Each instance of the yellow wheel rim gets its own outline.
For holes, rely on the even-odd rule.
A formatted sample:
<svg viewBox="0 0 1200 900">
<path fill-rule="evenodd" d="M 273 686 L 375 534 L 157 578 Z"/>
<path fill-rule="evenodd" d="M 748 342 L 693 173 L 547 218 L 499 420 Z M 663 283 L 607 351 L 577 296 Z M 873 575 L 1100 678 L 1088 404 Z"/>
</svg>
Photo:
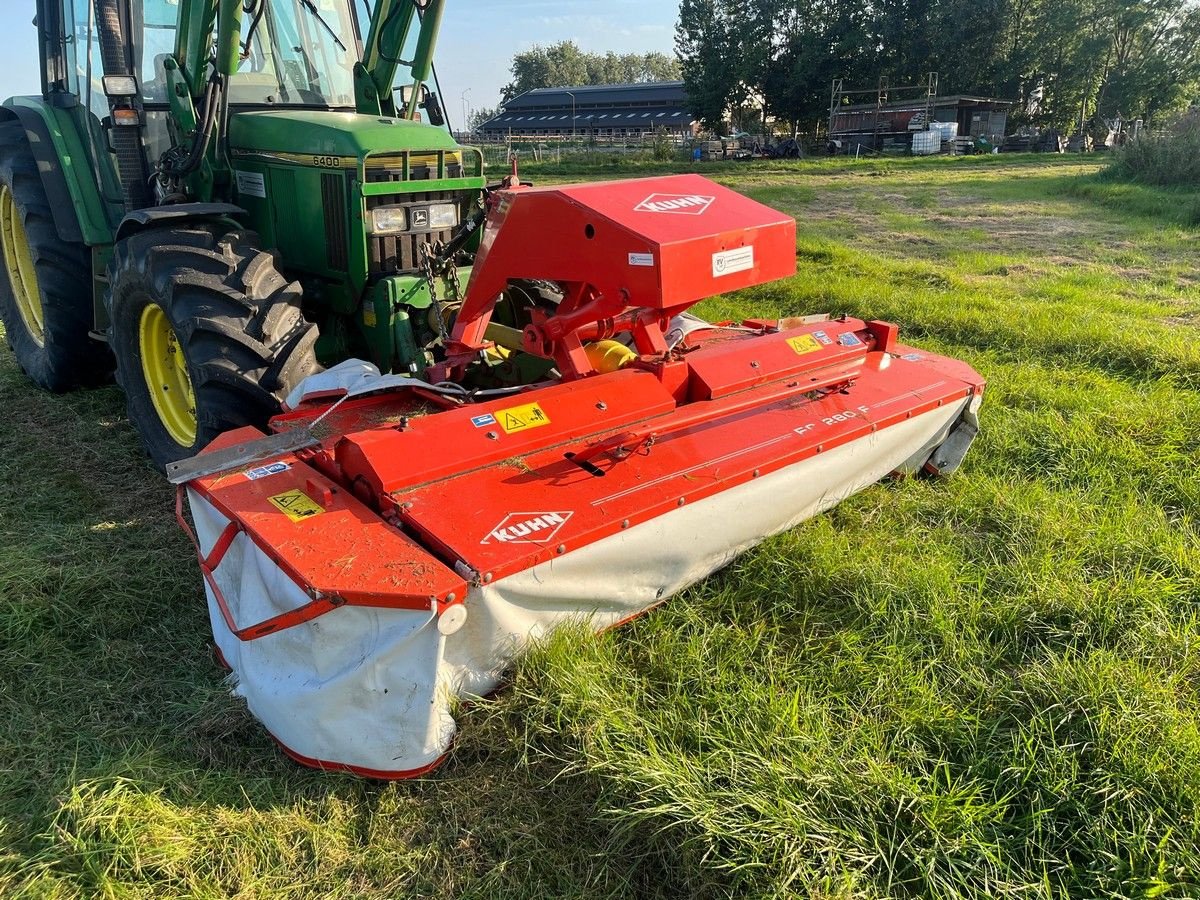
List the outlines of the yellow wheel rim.
<svg viewBox="0 0 1200 900">
<path fill-rule="evenodd" d="M 6 183 L 0 186 L 0 242 L 3 248 L 4 264 L 16 303 L 17 309 L 28 331 L 39 346 L 44 346 L 44 315 L 41 295 L 32 254 L 20 210 L 16 204 L 11 189 Z"/>
<path fill-rule="evenodd" d="M 164 310 L 156 304 L 150 302 L 142 312 L 139 328 L 139 345 L 142 366 L 146 384 L 160 420 L 170 437 L 182 447 L 193 447 L 197 434 L 196 404 L 193 387 L 182 348 Z"/>
</svg>

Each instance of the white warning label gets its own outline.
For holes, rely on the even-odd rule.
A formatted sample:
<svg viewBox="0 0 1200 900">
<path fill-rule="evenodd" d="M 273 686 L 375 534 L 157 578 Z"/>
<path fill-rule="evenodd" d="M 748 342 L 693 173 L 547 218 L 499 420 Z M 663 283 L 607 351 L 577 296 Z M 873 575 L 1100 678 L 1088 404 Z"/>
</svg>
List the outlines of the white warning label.
<svg viewBox="0 0 1200 900">
<path fill-rule="evenodd" d="M 713 277 L 717 278 L 753 269 L 755 265 L 754 247 L 749 246 L 715 253 L 712 258 Z"/>
</svg>

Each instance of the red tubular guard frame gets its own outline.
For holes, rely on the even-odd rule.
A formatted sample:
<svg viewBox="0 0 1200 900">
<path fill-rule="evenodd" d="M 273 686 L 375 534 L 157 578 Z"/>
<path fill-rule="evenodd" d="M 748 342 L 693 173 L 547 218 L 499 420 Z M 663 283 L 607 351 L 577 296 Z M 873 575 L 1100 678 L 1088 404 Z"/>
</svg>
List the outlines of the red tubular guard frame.
<svg viewBox="0 0 1200 900">
<path fill-rule="evenodd" d="M 176 493 L 175 513 L 177 521 L 194 546 L 202 574 L 211 591 L 226 624 L 235 637 L 244 642 L 253 641 L 267 636 L 314 620 L 346 604 L 329 597 L 319 597 L 297 609 L 245 627 L 239 627 L 224 595 L 216 581 L 215 573 L 237 536 L 242 533 L 236 522 L 230 521 L 223 531 L 209 554 L 205 557 L 195 531 L 187 521 L 183 511 L 183 502 L 186 492 L 185 486 L 178 486 Z M 301 589 L 307 589 L 307 585 L 297 582 Z"/>
</svg>

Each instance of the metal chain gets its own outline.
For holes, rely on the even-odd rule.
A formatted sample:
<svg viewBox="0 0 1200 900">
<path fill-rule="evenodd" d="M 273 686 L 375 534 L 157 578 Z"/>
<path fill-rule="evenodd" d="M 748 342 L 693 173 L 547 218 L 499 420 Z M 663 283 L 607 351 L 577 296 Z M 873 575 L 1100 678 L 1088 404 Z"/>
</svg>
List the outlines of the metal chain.
<svg viewBox="0 0 1200 900">
<path fill-rule="evenodd" d="M 434 268 L 434 250 L 428 242 L 420 244 L 420 254 L 422 258 L 421 269 L 426 281 L 431 299 L 436 315 L 439 337 L 444 347 L 448 343 L 449 336 L 443 306 L 438 297 Z"/>
<path fill-rule="evenodd" d="M 461 285 L 457 266 L 454 257 L 452 256 L 445 261 L 446 271 L 446 275 L 449 282 L 453 301 L 457 304 L 461 303 L 463 298 Z"/>
</svg>

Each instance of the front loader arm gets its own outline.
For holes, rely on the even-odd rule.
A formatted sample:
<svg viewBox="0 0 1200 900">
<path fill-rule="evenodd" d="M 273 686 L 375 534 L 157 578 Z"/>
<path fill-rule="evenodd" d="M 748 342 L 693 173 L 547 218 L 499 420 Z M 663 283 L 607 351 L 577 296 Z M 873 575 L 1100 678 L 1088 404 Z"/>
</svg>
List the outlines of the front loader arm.
<svg viewBox="0 0 1200 900">
<path fill-rule="evenodd" d="M 422 86 L 431 78 L 434 54 L 446 0 L 379 0 L 374 8 L 362 63 L 356 69 L 357 111 L 366 114 L 414 118 L 421 99 Z M 410 68 L 413 81 L 413 90 L 407 108 L 397 110 L 393 91 L 398 71 L 401 66 Z M 415 25 L 419 30 L 415 52 L 411 60 L 402 60 L 401 56 Z"/>
<path fill-rule="evenodd" d="M 175 59 L 183 73 L 193 100 L 198 102 L 204 91 L 208 65 L 215 42 L 218 71 L 227 77 L 236 74 L 240 62 L 243 7 L 241 0 L 181 0 L 176 38 Z"/>
<path fill-rule="evenodd" d="M 217 11 L 218 0 L 181 0 L 176 35 L 175 57 L 187 85 L 189 95 L 197 100 L 203 92 Z"/>
<path fill-rule="evenodd" d="M 223 164 L 212 137 L 214 133 L 223 132 L 228 123 L 214 118 L 224 107 L 222 92 L 228 87 L 228 79 L 237 73 L 241 60 L 242 44 L 243 0 L 179 0 L 175 51 L 172 57 L 164 61 L 170 115 L 168 125 L 175 148 L 190 148 L 194 156 L 182 163 L 176 160 L 177 170 L 160 169 L 160 173 L 175 178 L 177 188 L 185 182 L 189 196 L 205 202 L 213 198 L 215 173 Z M 215 73 L 210 72 L 209 62 L 215 60 Z"/>
</svg>

